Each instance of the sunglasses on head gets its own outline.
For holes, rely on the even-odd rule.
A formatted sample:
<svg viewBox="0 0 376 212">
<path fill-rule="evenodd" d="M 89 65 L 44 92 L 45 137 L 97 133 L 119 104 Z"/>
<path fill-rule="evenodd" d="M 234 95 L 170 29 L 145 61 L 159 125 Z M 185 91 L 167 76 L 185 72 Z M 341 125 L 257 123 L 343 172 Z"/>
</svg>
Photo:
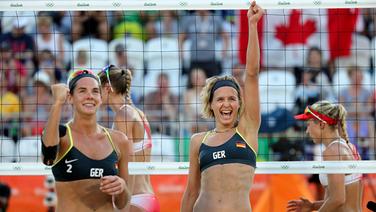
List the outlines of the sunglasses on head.
<svg viewBox="0 0 376 212">
<path fill-rule="evenodd" d="M 318 120 L 324 123 L 328 123 L 326 121 L 322 119 L 317 115 L 313 112 L 312 111 L 308 105 L 305 109 L 304 114 L 309 115 L 311 115 Z"/>
<path fill-rule="evenodd" d="M 110 73 L 111 68 L 115 67 L 115 66 L 111 64 L 112 65 L 108 65 L 103 68 L 101 72 L 105 74 L 107 78 L 107 80 L 111 89 L 112 93 L 113 91 L 113 89 L 110 79 L 109 71 Z"/>
</svg>

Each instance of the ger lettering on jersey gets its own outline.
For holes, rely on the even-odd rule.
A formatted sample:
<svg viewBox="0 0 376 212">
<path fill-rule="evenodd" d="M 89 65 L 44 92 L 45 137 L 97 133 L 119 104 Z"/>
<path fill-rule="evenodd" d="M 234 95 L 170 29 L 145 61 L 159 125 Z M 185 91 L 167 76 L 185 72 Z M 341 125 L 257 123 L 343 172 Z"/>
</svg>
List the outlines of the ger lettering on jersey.
<svg viewBox="0 0 376 212">
<path fill-rule="evenodd" d="M 117 175 L 118 173 L 117 162 L 118 164 L 118 156 L 116 152 L 110 135 L 104 127 L 103 129 L 107 136 L 109 141 L 114 149 L 107 157 L 101 160 L 94 160 L 88 157 L 81 152 L 76 148 L 75 148 L 70 128 L 68 124 L 66 125 L 69 138 L 70 146 L 65 154 L 53 165 L 52 170 L 54 176 L 56 181 L 72 181 L 86 179 L 96 179 L 100 178 L 104 176 L 113 175 Z"/>
<path fill-rule="evenodd" d="M 235 134 L 227 141 L 221 145 L 217 146 L 209 146 L 204 143 L 206 139 L 211 132 L 208 132 L 203 139 L 202 143 L 199 150 L 199 155 L 200 171 L 202 172 L 206 169 L 211 167 L 215 165 L 222 164 L 239 163 L 248 165 L 256 168 L 256 155 L 255 151 L 251 148 L 240 133 L 236 130 Z"/>
</svg>

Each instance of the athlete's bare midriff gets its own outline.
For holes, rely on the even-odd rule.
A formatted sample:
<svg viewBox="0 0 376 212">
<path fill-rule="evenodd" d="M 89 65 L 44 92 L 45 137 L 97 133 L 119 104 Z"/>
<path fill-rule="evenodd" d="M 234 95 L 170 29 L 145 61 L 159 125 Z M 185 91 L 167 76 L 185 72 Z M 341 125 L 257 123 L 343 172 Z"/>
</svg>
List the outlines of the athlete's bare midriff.
<svg viewBox="0 0 376 212">
<path fill-rule="evenodd" d="M 69 182 L 56 182 L 56 190 L 58 202 L 57 205 L 56 212 L 72 211 L 89 212 L 93 211 L 100 212 L 106 212 L 114 210 L 111 196 L 100 191 L 99 187 L 100 185 L 100 179 L 86 179 L 84 180 L 80 180 Z"/>
<path fill-rule="evenodd" d="M 201 173 L 201 190 L 194 206 L 194 212 L 200 212 L 215 211 L 220 212 L 233 211 L 236 207 L 236 211 L 243 212 L 247 212 L 251 211 L 251 208 L 249 196 L 253 180 L 254 172 L 254 168 L 250 166 L 241 164 L 225 164 L 223 165 L 216 165 L 207 169 Z"/>
</svg>

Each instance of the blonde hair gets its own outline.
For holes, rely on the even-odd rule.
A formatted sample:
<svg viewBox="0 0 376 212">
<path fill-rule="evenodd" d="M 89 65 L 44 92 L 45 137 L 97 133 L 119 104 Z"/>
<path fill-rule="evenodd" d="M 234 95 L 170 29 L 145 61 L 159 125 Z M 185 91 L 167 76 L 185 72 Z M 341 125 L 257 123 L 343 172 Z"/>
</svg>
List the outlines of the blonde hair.
<svg viewBox="0 0 376 212">
<path fill-rule="evenodd" d="M 347 131 L 346 122 L 346 118 L 347 112 L 346 110 L 342 104 L 335 104 L 331 103 L 328 101 L 319 101 L 312 105 L 311 107 L 318 112 L 327 116 L 334 119 L 338 120 L 338 124 L 336 125 L 328 125 L 335 129 L 339 128 L 340 136 L 349 143 L 349 139 Z"/>
<path fill-rule="evenodd" d="M 132 77 L 131 71 L 128 69 L 122 69 L 115 66 L 111 66 L 108 71 L 110 81 L 112 88 L 113 89 L 115 93 L 124 95 L 128 98 L 130 98 L 131 93 L 130 95 L 131 90 L 130 89 L 131 85 Z M 102 71 L 98 75 L 102 84 L 108 83 L 108 79 L 106 73 Z"/>
<path fill-rule="evenodd" d="M 206 119 L 214 118 L 214 113 L 211 108 L 212 96 L 212 89 L 216 82 L 224 80 L 228 80 L 232 81 L 236 84 L 237 88 L 238 98 L 240 106 L 238 113 L 238 117 L 240 115 L 243 110 L 243 106 L 244 107 L 241 95 L 239 83 L 237 81 L 233 76 L 214 76 L 209 78 L 208 78 L 205 85 L 200 94 L 202 103 L 203 103 L 202 114 L 203 118 L 208 118 Z"/>
</svg>

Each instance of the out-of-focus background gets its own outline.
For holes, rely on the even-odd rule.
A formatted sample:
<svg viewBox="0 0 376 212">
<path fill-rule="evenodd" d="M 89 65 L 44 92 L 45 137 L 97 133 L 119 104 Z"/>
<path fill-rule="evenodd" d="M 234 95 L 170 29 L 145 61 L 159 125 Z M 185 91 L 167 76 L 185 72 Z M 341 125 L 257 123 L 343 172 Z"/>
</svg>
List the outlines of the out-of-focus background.
<svg viewBox="0 0 376 212">
<path fill-rule="evenodd" d="M 201 118 L 200 94 L 206 79 L 214 75 L 233 74 L 242 86 L 247 42 L 247 22 L 246 11 L 221 10 L 211 11 L 193 11 L 112 11 L 0 12 L 0 162 L 40 162 L 40 135 L 46 122 L 52 98 L 50 90 L 50 84 L 65 82 L 70 71 L 78 69 L 91 69 L 97 72 L 108 63 L 130 69 L 133 73 L 132 100 L 146 115 L 151 125 L 153 141 L 152 161 L 165 162 L 187 162 L 190 136 L 194 133 L 213 128 L 213 120 L 205 120 Z M 363 160 L 375 160 L 375 132 L 376 76 L 375 72 L 376 36 L 376 8 L 371 8 L 340 9 L 268 10 L 259 24 L 259 35 L 261 50 L 260 88 L 262 107 L 262 123 L 260 131 L 258 161 L 300 161 L 319 160 L 323 147 L 314 143 L 306 136 L 304 123 L 295 122 L 293 115 L 304 111 L 305 106 L 321 99 L 342 103 L 348 111 L 348 128 L 350 140 L 358 148 Z M 251 200 L 254 211 L 284 211 L 288 200 L 305 196 L 312 200 L 322 198 L 323 190 L 318 181 L 317 175 L 257 175 L 251 193 Z M 52 211 L 56 200 L 53 185 L 53 178 L 44 176 L 0 176 L 0 182 L 9 186 L 10 192 L 5 185 L 0 194 L 0 199 L 10 197 L 8 211 Z M 151 179 L 163 212 L 179 211 L 179 205 L 186 183 L 186 176 L 162 175 L 153 175 Z M 376 174 L 366 174 L 364 178 L 364 206 L 368 201 L 376 199 Z M 113 115 L 108 108 L 102 108 L 97 119 L 105 126 L 109 126 Z M 71 115 L 71 107 L 66 104 L 61 121 L 66 122 Z"/>
</svg>

